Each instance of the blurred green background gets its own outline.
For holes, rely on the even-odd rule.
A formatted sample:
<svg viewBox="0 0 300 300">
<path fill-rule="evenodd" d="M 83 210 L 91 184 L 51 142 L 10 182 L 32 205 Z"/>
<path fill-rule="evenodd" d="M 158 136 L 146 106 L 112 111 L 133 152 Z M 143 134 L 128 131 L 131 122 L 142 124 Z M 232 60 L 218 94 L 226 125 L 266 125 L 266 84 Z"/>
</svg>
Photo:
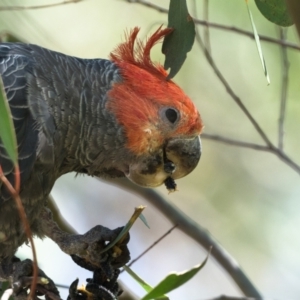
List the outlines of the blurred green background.
<svg viewBox="0 0 300 300">
<path fill-rule="evenodd" d="M 156 189 L 210 232 L 240 264 L 249 277 L 266 299 L 300 299 L 300 176 L 274 154 L 226 145 L 218 142 L 203 139 L 203 155 L 197 169 L 187 177 L 177 182 L 179 191 L 169 195 L 164 187 Z M 110 52 L 123 39 L 125 30 L 137 26 L 142 27 L 140 35 L 143 38 L 160 24 L 167 24 L 167 15 L 137 4 L 131 4 L 122 0 L 86 0 L 78 3 L 43 9 L 12 11 L 0 11 L 0 30 L 10 32 L 25 41 L 74 56 L 89 58 L 107 58 Z M 277 144 L 282 74 L 281 46 L 263 42 L 262 45 L 272 85 L 267 86 L 255 44 L 252 39 L 229 31 L 210 29 L 212 56 L 226 79 L 274 144 Z M 137 222 L 131 232 L 130 250 L 133 259 L 172 226 L 160 213 L 144 200 L 92 178 L 70 174 L 58 180 L 53 191 L 53 195 L 62 213 L 75 229 L 82 233 L 98 223 L 113 228 L 126 224 L 135 206 L 142 204 L 148 205 L 145 214 L 151 229 L 146 228 L 141 222 Z M 263 144 L 262 140 L 246 117 L 226 92 L 204 57 L 196 42 L 182 69 L 174 79 L 195 102 L 205 123 L 204 133 L 221 135 L 228 138 Z M 176 230 L 133 266 L 133 270 L 153 286 L 171 271 L 180 271 L 191 267 L 204 259 L 207 253 L 195 242 Z M 230 278 L 214 260 L 210 259 L 205 268 L 194 278 L 183 287 L 169 294 L 172 300 L 181 299 L 197 300 L 211 298 L 223 294 L 237 296 L 242 295 Z M 298 50 L 287 50 L 290 63 L 288 95 L 285 128 L 284 150 L 296 163 L 300 164 L 300 85 L 299 78 L 300 58 Z M 38 255 L 40 267 L 58 283 L 68 285 L 78 276 L 82 284 L 90 274 L 80 269 L 49 240 L 37 241 Z M 227 1 L 209 0 L 209 18 L 211 22 L 252 30 L 244 0 Z M 252 1 L 249 2 L 259 34 L 279 38 L 279 29 L 260 14 Z M 51 0 L 1 0 L 0 5 L 38 5 L 56 3 Z M 142 289 L 124 272 L 120 277 L 124 284 L 139 296 L 143 295 Z M 159 44 L 153 51 L 153 59 L 164 63 Z M 293 26 L 288 31 L 288 40 L 299 43 Z M 30 256 L 30 249 L 25 245 L 19 252 L 20 257 Z M 197 16 L 202 18 L 203 1 L 198 0 Z M 154 1 L 150 2 L 167 8 L 170 1 Z M 191 14 L 196 15 L 188 1 Z M 68 290 L 62 289 L 64 299 Z"/>
</svg>

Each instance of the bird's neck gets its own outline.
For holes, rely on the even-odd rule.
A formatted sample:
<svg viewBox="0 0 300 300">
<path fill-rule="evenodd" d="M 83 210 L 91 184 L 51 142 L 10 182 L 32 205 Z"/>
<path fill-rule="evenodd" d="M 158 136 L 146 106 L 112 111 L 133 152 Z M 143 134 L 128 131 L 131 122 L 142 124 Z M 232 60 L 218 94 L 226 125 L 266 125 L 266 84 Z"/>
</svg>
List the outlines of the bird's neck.
<svg viewBox="0 0 300 300">
<path fill-rule="evenodd" d="M 56 130 L 53 139 L 55 149 L 55 160 L 61 169 L 60 173 L 66 173 L 72 171 L 87 173 L 93 175 L 95 166 L 100 166 L 105 169 L 105 163 L 111 152 L 117 148 L 122 148 L 125 142 L 124 138 L 113 114 L 109 112 L 106 106 L 108 100 L 107 93 L 112 87 L 113 83 L 120 80 L 118 70 L 114 64 L 105 60 L 85 60 L 86 64 L 82 64 L 79 72 L 75 74 L 70 74 L 62 95 L 62 92 L 56 100 L 56 105 L 51 108 L 56 126 Z"/>
</svg>

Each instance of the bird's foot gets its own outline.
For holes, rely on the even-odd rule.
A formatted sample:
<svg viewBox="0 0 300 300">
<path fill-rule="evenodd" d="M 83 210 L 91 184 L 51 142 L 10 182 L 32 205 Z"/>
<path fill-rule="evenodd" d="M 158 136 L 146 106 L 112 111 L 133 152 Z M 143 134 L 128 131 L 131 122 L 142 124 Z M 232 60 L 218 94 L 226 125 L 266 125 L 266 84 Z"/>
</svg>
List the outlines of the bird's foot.
<svg viewBox="0 0 300 300">
<path fill-rule="evenodd" d="M 75 280 L 71 285 L 69 289 L 69 295 L 68 300 L 87 300 L 91 299 L 96 300 L 115 300 L 123 291 L 119 287 L 117 280 L 120 273 L 119 267 L 123 266 L 130 258 L 127 246 L 129 239 L 129 235 L 128 238 L 116 246 L 107 251 L 106 255 L 102 257 L 100 266 L 92 263 L 88 260 L 77 255 L 71 255 L 74 262 L 83 268 L 84 268 L 93 272 L 93 278 L 89 278 L 85 287 L 77 288 L 78 284 L 78 280 Z M 119 234 L 122 229 L 123 228 L 115 229 L 115 233 Z M 94 228 L 86 234 L 94 235 L 92 233 L 95 229 Z"/>
<path fill-rule="evenodd" d="M 120 268 L 130 260 L 130 254 L 127 245 L 129 238 L 129 234 L 127 237 L 122 243 L 115 246 L 104 252 L 104 250 L 109 243 L 114 241 L 122 230 L 124 228 L 122 227 L 114 229 L 114 230 L 98 225 L 91 229 L 86 233 L 82 235 L 70 235 L 62 242 L 64 243 L 60 245 L 62 250 L 70 254 L 75 262 L 79 264 L 77 257 L 81 259 L 81 266 L 92 271 L 96 268 L 103 268 L 103 265 L 109 264 L 112 269 Z"/>
<path fill-rule="evenodd" d="M 129 234 L 118 242 L 108 250 L 104 251 L 108 244 L 116 240 L 123 227 L 112 230 L 108 228 L 98 225 L 94 227 L 83 235 L 75 234 L 70 234 L 62 231 L 53 220 L 51 212 L 45 208 L 42 215 L 45 234 L 55 242 L 63 251 L 71 256 L 75 263 L 84 268 L 93 272 L 93 278 L 87 280 L 87 286 L 83 289 L 77 289 L 77 285 L 78 281 L 74 281 L 70 288 L 70 292 L 69 299 L 74 300 L 79 300 L 92 299 L 87 296 L 92 295 L 94 300 L 107 300 L 116 299 L 121 292 L 118 285 L 117 280 L 119 273 L 118 269 L 127 263 L 130 259 L 130 254 L 127 245 L 129 241 Z"/>
<path fill-rule="evenodd" d="M 33 280 L 33 262 L 28 259 L 21 261 L 18 258 L 14 257 L 12 261 L 2 261 L 0 267 L 0 277 L 9 281 L 15 299 L 20 300 L 27 299 L 30 292 L 30 288 Z M 45 299 L 50 300 L 61 300 L 59 293 L 54 283 L 42 270 L 38 269 L 37 285 L 34 292 L 35 296 L 45 296 Z"/>
<path fill-rule="evenodd" d="M 53 220 L 50 210 L 45 209 L 42 214 L 44 230 L 47 236 L 53 240 L 61 249 L 61 250 L 70 255 L 78 257 L 85 261 L 86 265 L 90 265 L 94 268 L 101 268 L 102 264 L 108 262 L 114 269 L 119 268 L 128 262 L 130 258 L 130 255 L 127 246 L 129 239 L 129 234 L 127 238 L 117 245 L 104 252 L 104 250 L 108 243 L 113 242 L 121 231 L 122 227 L 112 230 L 100 225 L 94 227 L 83 235 L 77 234 L 70 234 L 61 230 Z"/>
</svg>

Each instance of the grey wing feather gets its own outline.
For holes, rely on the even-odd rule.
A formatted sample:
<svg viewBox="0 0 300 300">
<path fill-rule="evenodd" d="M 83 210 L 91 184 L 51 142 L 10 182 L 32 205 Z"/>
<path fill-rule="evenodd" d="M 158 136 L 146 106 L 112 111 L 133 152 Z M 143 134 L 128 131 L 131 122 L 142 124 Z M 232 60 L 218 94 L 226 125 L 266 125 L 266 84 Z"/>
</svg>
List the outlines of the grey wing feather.
<svg viewBox="0 0 300 300">
<path fill-rule="evenodd" d="M 75 157 L 83 165 L 89 164 L 95 155 L 99 153 L 97 144 L 93 155 L 85 154 L 86 143 L 81 143 L 82 149 L 78 146 L 80 138 L 90 127 L 83 121 L 91 119 L 101 122 L 97 126 L 104 129 L 109 128 L 110 124 L 115 124 L 114 118 L 111 122 L 106 122 L 114 117 L 110 115 L 101 116 L 109 113 L 104 110 L 106 93 L 114 82 L 118 82 L 122 80 L 116 65 L 109 60 L 95 59 L 89 60 L 72 57 L 34 45 L 15 43 L 1 43 L 0 48 L 0 70 L 11 109 L 17 137 L 21 178 L 21 186 L 30 177 L 35 161 L 49 167 L 55 162 L 59 166 L 64 158 L 64 151 L 72 153 L 71 158 Z M 4 150 L 0 139 L 0 163 L 8 179 L 13 183 L 13 167 Z M 5 188 L 0 181 L 0 203 L 10 197 Z M 76 150 L 83 154 L 80 157 Z M 109 142 L 116 142 L 113 138 Z"/>
<path fill-rule="evenodd" d="M 11 53 L 11 48 L 9 44 L 0 44 L 0 72 L 4 84 L 5 90 L 12 115 L 17 139 L 19 164 L 21 175 L 21 183 L 25 181 L 29 176 L 36 157 L 36 151 L 38 143 L 38 132 L 28 106 L 27 95 L 27 88 L 26 69 L 29 64 L 29 59 L 23 55 L 16 55 Z M 0 164 L 4 173 L 10 182 L 14 185 L 14 170 L 12 162 L 9 159 L 0 139 Z M 0 181 L 0 203 L 10 198 L 10 195 L 4 185 Z"/>
</svg>

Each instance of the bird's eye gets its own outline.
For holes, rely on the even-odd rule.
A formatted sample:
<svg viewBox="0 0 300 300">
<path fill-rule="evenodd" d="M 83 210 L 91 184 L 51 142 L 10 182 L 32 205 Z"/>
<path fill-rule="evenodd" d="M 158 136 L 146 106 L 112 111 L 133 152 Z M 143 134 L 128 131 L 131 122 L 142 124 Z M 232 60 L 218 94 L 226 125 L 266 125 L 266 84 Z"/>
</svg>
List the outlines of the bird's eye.
<svg viewBox="0 0 300 300">
<path fill-rule="evenodd" d="M 172 123 L 174 124 L 177 121 L 178 117 L 178 113 L 175 109 L 171 108 L 169 108 L 165 110 L 165 115 L 168 120 Z"/>
</svg>

